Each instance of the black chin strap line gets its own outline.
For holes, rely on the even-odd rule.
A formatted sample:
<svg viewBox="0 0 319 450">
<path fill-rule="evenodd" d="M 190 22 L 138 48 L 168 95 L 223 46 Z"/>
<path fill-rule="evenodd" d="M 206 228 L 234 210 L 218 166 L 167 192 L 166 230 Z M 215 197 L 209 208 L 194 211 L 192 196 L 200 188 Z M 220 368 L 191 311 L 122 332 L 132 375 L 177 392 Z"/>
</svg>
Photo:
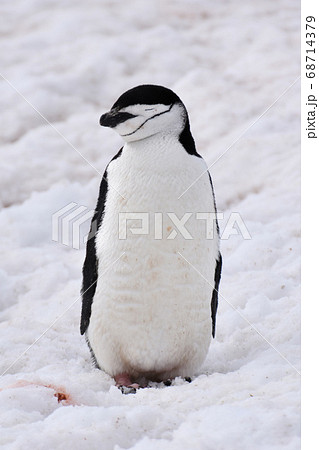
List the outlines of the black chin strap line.
<svg viewBox="0 0 319 450">
<path fill-rule="evenodd" d="M 154 115 L 145 120 L 136 130 L 130 133 L 123 135 L 120 136 L 124 137 L 129 136 L 133 134 L 139 130 L 145 123 L 154 118 L 164 114 L 170 112 L 172 108 L 174 105 L 174 103 L 170 105 L 169 109 L 166 110 L 160 113 Z"/>
</svg>

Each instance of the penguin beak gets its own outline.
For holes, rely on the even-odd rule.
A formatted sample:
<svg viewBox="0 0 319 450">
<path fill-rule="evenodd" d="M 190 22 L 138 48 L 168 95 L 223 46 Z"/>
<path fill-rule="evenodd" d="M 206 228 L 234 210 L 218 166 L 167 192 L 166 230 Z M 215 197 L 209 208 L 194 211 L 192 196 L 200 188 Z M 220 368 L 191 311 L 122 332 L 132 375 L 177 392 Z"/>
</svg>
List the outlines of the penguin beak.
<svg viewBox="0 0 319 450">
<path fill-rule="evenodd" d="M 136 117 L 136 116 L 127 112 L 120 112 L 116 110 L 112 110 L 102 115 L 100 119 L 100 125 L 103 126 L 113 128 L 129 119 Z"/>
</svg>

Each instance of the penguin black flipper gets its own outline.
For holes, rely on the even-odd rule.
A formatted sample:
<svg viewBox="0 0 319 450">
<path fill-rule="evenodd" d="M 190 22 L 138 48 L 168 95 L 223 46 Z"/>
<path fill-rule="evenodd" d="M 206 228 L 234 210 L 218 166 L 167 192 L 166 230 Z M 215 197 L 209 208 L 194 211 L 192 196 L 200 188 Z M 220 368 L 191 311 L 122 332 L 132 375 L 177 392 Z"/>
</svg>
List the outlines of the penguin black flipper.
<svg viewBox="0 0 319 450">
<path fill-rule="evenodd" d="M 216 317 L 218 305 L 218 293 L 219 285 L 221 277 L 222 263 L 222 257 L 220 251 L 216 260 L 216 263 L 214 281 L 215 285 L 212 294 L 211 307 L 212 329 L 212 335 L 215 339 Z M 213 198 L 214 206 L 215 213 L 217 213 L 216 203 L 213 185 L 211 176 L 208 170 L 209 179 L 211 186 Z M 217 217 L 216 222 L 218 236 L 220 232 Z"/>
<path fill-rule="evenodd" d="M 219 285 L 221 277 L 222 263 L 222 257 L 220 251 L 219 253 L 219 257 L 216 261 L 215 275 L 214 278 L 215 286 L 213 290 L 211 304 L 212 329 L 212 334 L 213 338 L 215 337 L 215 333 L 216 317 L 218 305 L 218 293 Z"/>
<path fill-rule="evenodd" d="M 96 253 L 96 246 L 95 242 L 96 238 L 96 234 L 98 230 L 102 220 L 104 212 L 106 198 L 108 189 L 107 174 L 107 170 L 110 163 L 121 155 L 123 148 L 123 146 L 118 153 L 114 156 L 106 168 L 100 184 L 99 195 L 96 208 L 91 223 L 89 235 L 86 247 L 86 255 L 82 270 L 83 278 L 81 291 L 82 299 L 82 308 L 80 330 L 82 336 L 85 333 L 89 325 L 91 313 L 92 304 L 96 289 L 96 285 L 98 274 L 98 259 Z"/>
</svg>

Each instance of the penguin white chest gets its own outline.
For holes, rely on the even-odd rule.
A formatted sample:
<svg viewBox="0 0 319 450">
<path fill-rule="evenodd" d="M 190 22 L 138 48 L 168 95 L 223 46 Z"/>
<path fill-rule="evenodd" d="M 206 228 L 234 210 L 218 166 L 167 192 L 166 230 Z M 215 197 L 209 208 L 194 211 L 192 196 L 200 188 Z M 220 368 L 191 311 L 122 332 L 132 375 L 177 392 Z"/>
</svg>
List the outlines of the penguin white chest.
<svg viewBox="0 0 319 450">
<path fill-rule="evenodd" d="M 189 376 L 205 359 L 211 339 L 212 326 L 210 306 L 214 281 L 214 273 L 218 250 L 218 239 L 215 221 L 214 238 L 207 236 L 207 221 L 203 220 L 203 215 L 214 212 L 214 202 L 208 174 L 204 174 L 180 199 L 179 196 L 207 169 L 204 161 L 197 156 L 189 155 L 176 139 L 154 137 L 125 145 L 122 154 L 109 165 L 107 172 L 108 189 L 103 218 L 96 237 L 96 253 L 98 261 L 98 278 L 87 335 L 99 366 L 112 376 L 125 371 L 134 376 L 144 376 L 151 379 L 162 379 L 177 376 Z"/>
</svg>

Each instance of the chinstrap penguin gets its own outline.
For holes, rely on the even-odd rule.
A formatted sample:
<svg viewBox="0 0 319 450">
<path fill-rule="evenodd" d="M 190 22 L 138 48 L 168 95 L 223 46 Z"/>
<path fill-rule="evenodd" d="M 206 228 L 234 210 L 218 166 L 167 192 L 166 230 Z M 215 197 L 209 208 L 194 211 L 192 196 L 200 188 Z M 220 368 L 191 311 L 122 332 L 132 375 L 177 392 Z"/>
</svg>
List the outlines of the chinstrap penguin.
<svg viewBox="0 0 319 450">
<path fill-rule="evenodd" d="M 215 329 L 222 261 L 219 249 L 219 231 L 216 217 L 211 220 L 212 236 L 207 237 L 207 221 L 201 220 L 209 213 L 217 213 L 212 181 L 205 162 L 197 152 L 191 132 L 187 111 L 179 97 L 172 90 L 156 85 L 140 85 L 122 94 L 109 111 L 101 116 L 100 125 L 114 129 L 125 141 L 124 145 L 108 164 L 101 182 L 97 205 L 92 219 L 90 235 L 95 235 L 88 239 L 83 271 L 81 331 L 85 336 L 96 365 L 114 378 L 118 386 L 137 387 L 146 380 L 165 381 L 177 376 L 190 377 L 204 361 Z M 147 219 L 147 232 L 140 227 L 142 218 Z M 120 234 L 122 224 L 128 228 L 124 238 Z M 185 194 L 180 195 L 202 174 Z M 153 231 L 160 223 L 160 234 Z M 123 222 L 119 217 L 134 218 Z M 183 226 L 179 233 L 178 220 Z"/>
</svg>

